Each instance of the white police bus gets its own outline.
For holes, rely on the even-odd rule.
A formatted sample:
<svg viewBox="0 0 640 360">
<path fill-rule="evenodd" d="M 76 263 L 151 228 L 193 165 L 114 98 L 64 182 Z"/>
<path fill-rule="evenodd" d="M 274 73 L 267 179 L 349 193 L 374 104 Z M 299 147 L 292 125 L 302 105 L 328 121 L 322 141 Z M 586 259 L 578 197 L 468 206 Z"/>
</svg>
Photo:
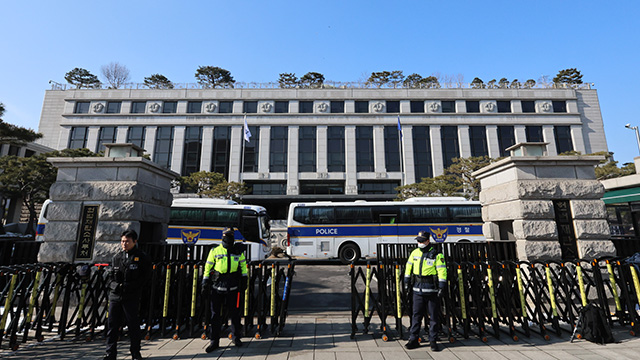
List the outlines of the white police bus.
<svg viewBox="0 0 640 360">
<path fill-rule="evenodd" d="M 236 241 L 243 241 L 248 247 L 250 256 L 249 260 L 262 260 L 270 254 L 270 235 L 269 218 L 264 207 L 254 205 L 238 204 L 234 201 L 208 198 L 175 198 L 172 203 L 167 234 L 167 243 L 176 244 L 195 245 L 220 244 L 222 236 L 222 232 L 225 227 L 234 227 Z"/>
<path fill-rule="evenodd" d="M 469 201 L 462 197 L 432 197 L 430 198 L 414 198 L 401 202 L 368 202 L 364 201 L 346 202 L 330 202 L 292 203 L 289 208 L 288 221 L 288 240 L 287 253 L 292 256 L 312 258 L 338 258 L 345 264 L 363 257 L 376 256 L 376 243 L 413 243 L 418 231 L 428 231 L 435 242 L 460 242 L 485 241 L 482 231 L 481 204 L 477 201 Z"/>
</svg>

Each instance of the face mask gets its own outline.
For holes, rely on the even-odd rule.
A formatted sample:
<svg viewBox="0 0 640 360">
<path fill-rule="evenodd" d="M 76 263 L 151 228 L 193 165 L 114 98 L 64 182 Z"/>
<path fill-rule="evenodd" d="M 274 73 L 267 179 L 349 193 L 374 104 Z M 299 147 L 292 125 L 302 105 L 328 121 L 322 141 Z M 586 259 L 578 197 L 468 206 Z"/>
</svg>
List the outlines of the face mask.
<svg viewBox="0 0 640 360">
<path fill-rule="evenodd" d="M 418 247 L 421 248 L 426 248 L 428 245 L 428 243 L 424 242 L 422 243 L 418 243 Z"/>
<path fill-rule="evenodd" d="M 231 236 L 223 236 L 222 243 L 225 248 L 229 248 L 233 246 L 234 244 L 234 238 Z"/>
</svg>

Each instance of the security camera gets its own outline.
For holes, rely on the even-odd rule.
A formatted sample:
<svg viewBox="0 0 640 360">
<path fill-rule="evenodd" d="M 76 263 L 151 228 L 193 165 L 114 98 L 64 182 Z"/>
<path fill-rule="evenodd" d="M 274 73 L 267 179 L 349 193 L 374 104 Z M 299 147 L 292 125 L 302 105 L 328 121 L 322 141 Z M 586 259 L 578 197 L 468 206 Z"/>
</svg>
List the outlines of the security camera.
<svg viewBox="0 0 640 360">
<path fill-rule="evenodd" d="M 625 125 L 625 127 L 630 129 L 631 127 L 631 126 L 629 123 Z"/>
<path fill-rule="evenodd" d="M 48 83 L 51 84 L 52 83 L 52 79 L 51 81 L 50 79 Z"/>
</svg>

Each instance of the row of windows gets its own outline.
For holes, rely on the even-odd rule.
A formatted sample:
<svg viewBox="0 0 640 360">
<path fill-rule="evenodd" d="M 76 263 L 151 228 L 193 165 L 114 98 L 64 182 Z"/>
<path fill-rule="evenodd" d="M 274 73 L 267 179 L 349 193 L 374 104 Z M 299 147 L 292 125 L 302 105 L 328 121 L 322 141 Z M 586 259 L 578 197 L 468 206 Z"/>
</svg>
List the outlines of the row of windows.
<svg viewBox="0 0 640 360">
<path fill-rule="evenodd" d="M 412 126 L 414 167 L 416 179 L 433 177 L 433 171 L 430 126 Z M 288 156 L 289 132 L 287 126 L 270 126 L 269 143 L 269 172 L 288 172 Z M 187 175 L 200 170 L 201 160 L 203 131 L 201 126 L 191 126 L 185 128 L 181 175 Z M 300 126 L 298 134 L 298 172 L 317 172 L 317 128 L 313 126 Z M 356 172 L 375 172 L 373 126 L 355 126 Z M 216 126 L 214 129 L 211 162 L 211 170 L 228 176 L 230 158 L 231 126 Z M 327 126 L 327 171 L 332 172 L 345 172 L 345 126 Z M 174 133 L 174 126 L 159 126 L 156 131 L 153 161 L 166 168 L 171 168 Z M 396 126 L 384 126 L 385 171 L 392 172 L 401 171 L 401 155 L 399 133 Z M 460 157 L 459 130 L 458 126 L 440 126 L 440 137 L 442 158 L 445 169 L 453 164 L 453 159 Z M 260 132 L 259 126 L 250 126 L 251 138 L 245 145 L 243 172 L 258 172 Z M 468 126 L 468 132 L 471 156 L 489 156 L 486 126 Z M 554 138 L 558 154 L 573 150 L 570 126 L 554 126 Z M 515 144 L 515 126 L 498 126 L 497 131 L 500 156 L 508 156 L 506 149 Z M 87 127 L 73 127 L 69 139 L 68 148 L 85 148 L 87 143 Z M 104 151 L 104 144 L 116 142 L 117 127 L 100 127 L 96 151 Z M 144 149 L 146 128 L 142 126 L 128 127 L 126 142 L 132 143 Z M 526 142 L 545 142 L 542 126 L 525 126 Z M 308 190 L 311 192 L 330 193 L 338 190 L 332 189 Z"/>
<path fill-rule="evenodd" d="M 204 108 L 205 112 L 212 113 L 233 113 L 233 101 L 224 101 L 203 103 L 203 101 L 188 101 L 186 113 L 201 114 Z M 430 112 L 457 113 L 456 101 L 445 101 L 426 103 L 422 100 L 418 101 L 411 100 L 410 105 L 410 113 L 426 113 L 425 103 Z M 483 103 L 484 108 L 482 112 L 488 112 L 509 113 L 513 112 L 511 100 L 500 100 L 493 102 Z M 161 106 L 158 102 L 154 102 L 149 105 L 149 112 L 156 113 L 172 114 L 177 112 L 177 101 L 164 101 Z M 321 103 L 317 105 L 317 112 L 340 113 L 345 113 L 345 101 L 328 101 L 328 103 Z M 542 102 L 539 112 L 567 113 L 566 101 L 552 101 L 550 102 Z M 122 101 L 107 102 L 106 106 L 101 103 L 94 104 L 94 112 L 104 112 L 108 114 L 117 114 L 121 112 Z M 385 113 L 400 113 L 400 101 L 385 101 L 385 105 L 380 101 L 372 105 L 375 112 L 382 112 L 386 106 Z M 263 104 L 262 112 L 289 113 L 289 101 L 275 101 L 273 105 L 267 102 Z M 147 101 L 133 101 L 131 103 L 130 114 L 146 113 Z M 465 100 L 466 113 L 481 113 L 481 103 L 477 100 Z M 370 101 L 354 101 L 354 113 L 370 113 Z M 534 100 L 520 100 L 522 113 L 536 113 L 536 107 Z M 258 113 L 258 101 L 243 101 L 242 113 Z M 299 101 L 298 113 L 314 113 L 314 101 Z M 88 114 L 90 109 L 90 102 L 76 102 L 74 113 L 79 114 Z"/>
<path fill-rule="evenodd" d="M 462 222 L 474 223 L 482 222 L 480 206 L 449 205 L 418 205 L 414 206 L 401 205 L 397 206 L 353 206 L 315 207 L 311 206 L 297 207 L 294 210 L 293 220 L 303 224 L 386 224 L 391 223 L 395 224 L 410 223 L 435 223 Z"/>
<path fill-rule="evenodd" d="M 309 181 L 301 180 L 299 183 L 299 194 L 306 195 L 332 195 L 336 194 L 341 195 L 345 194 L 345 185 L 344 181 Z M 357 186 L 358 188 L 358 194 L 397 194 L 396 188 L 400 186 L 400 181 L 359 181 Z M 248 189 L 248 194 L 253 195 L 286 195 L 286 182 L 252 182 L 248 181 L 246 185 Z"/>
</svg>

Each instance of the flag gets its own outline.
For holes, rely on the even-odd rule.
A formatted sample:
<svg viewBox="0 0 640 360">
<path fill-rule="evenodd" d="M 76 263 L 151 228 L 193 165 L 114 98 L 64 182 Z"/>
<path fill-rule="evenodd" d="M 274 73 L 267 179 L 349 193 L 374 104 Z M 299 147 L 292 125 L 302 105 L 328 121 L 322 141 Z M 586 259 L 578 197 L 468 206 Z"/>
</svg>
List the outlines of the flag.
<svg viewBox="0 0 640 360">
<path fill-rule="evenodd" d="M 402 134 L 402 127 L 400 121 L 400 117 L 398 114 L 397 124 L 397 128 L 399 132 L 399 133 L 401 139 L 403 135 Z"/>
<path fill-rule="evenodd" d="M 246 115 L 244 117 L 244 129 L 243 127 L 244 135 L 244 139 L 246 142 L 250 142 L 250 138 L 252 135 L 247 124 Z"/>
</svg>

